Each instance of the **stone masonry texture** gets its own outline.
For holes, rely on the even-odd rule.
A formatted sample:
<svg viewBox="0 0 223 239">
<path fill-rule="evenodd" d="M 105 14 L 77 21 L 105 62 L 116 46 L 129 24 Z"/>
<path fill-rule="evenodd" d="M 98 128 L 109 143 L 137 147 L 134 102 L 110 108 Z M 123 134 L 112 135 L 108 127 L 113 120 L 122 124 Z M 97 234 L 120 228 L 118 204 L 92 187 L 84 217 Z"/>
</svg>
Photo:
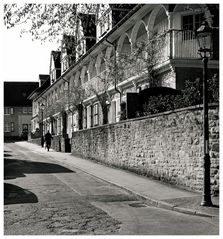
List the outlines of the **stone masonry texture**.
<svg viewBox="0 0 223 239">
<path fill-rule="evenodd" d="M 187 108 L 146 117 L 123 121 L 118 123 L 101 126 L 85 130 L 78 131 L 73 133 L 72 142 L 72 153 L 90 159 L 99 161 L 111 166 L 114 166 L 125 169 L 172 184 L 194 191 L 201 191 L 203 187 L 203 157 L 204 153 L 203 144 L 203 111 L 202 107 L 191 107 Z M 219 106 L 215 104 L 209 105 L 209 136 L 211 164 L 211 186 L 213 194 L 218 194 L 219 190 Z"/>
<path fill-rule="evenodd" d="M 53 136 L 53 140 L 51 142 L 51 148 L 58 152 L 65 152 L 65 148 L 64 137 L 63 139 L 62 135 L 55 135 L 57 136 Z M 39 138 L 35 138 L 37 139 L 29 139 L 29 142 L 39 145 L 41 145 L 41 139 Z"/>
</svg>

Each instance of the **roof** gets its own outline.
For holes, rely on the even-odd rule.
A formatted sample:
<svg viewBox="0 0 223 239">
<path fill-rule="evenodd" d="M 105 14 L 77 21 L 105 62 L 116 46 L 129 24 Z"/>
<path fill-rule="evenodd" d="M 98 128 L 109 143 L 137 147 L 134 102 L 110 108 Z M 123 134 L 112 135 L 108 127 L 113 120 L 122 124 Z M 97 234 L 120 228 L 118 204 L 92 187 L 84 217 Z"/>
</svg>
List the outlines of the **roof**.
<svg viewBox="0 0 223 239">
<path fill-rule="evenodd" d="M 61 79 L 63 79 L 65 75 L 69 73 L 73 68 L 75 66 L 79 64 L 86 56 L 90 55 L 90 53 L 100 45 L 104 41 L 114 32 L 125 22 L 136 12 L 142 7 L 146 4 L 136 4 L 136 6 L 127 13 L 112 29 L 95 44 L 83 55 L 74 63 L 68 68 L 68 70 L 63 73 L 57 80 L 57 82 Z M 42 93 L 43 94 L 55 84 L 51 84 L 50 86 L 43 91 L 38 95 L 39 97 Z M 64 33 L 63 38 L 65 37 L 66 39 L 67 35 L 66 36 Z"/>
<path fill-rule="evenodd" d="M 38 82 L 4 82 L 4 106 L 32 106 L 32 101 L 27 98 L 31 92 L 38 88 L 39 84 Z"/>
<path fill-rule="evenodd" d="M 36 98 L 37 97 L 50 86 L 50 78 L 48 75 L 48 78 L 40 87 L 38 87 L 31 92 L 30 93 L 27 97 L 28 97 L 28 99 L 32 100 Z M 39 86 L 39 84 L 37 85 Z"/>
</svg>

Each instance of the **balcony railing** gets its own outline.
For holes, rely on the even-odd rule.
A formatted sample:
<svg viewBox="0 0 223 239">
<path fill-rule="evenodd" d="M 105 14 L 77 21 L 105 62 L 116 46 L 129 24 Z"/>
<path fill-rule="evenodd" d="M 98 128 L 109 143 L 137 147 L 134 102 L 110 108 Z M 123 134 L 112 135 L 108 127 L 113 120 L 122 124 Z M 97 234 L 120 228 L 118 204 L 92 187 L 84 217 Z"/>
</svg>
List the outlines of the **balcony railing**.
<svg viewBox="0 0 223 239">
<path fill-rule="evenodd" d="M 198 45 L 194 31 L 183 31 L 173 30 L 173 58 L 183 58 L 188 59 L 199 58 L 198 51 L 199 48 Z"/>
</svg>

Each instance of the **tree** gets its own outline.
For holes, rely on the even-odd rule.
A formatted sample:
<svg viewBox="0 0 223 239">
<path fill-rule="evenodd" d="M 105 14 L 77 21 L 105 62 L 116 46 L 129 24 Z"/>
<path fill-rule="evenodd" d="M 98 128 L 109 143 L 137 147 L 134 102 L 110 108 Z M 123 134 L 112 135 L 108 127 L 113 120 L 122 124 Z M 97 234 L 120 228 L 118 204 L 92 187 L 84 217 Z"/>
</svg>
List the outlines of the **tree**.
<svg viewBox="0 0 223 239">
<path fill-rule="evenodd" d="M 109 97 L 110 98 L 109 94 L 106 88 L 105 88 L 103 92 L 98 92 L 92 84 L 88 87 L 89 91 L 93 93 L 96 97 L 101 107 L 102 111 L 103 121 L 102 119 L 103 123 L 103 124 L 107 124 L 108 122 L 108 102 L 110 101 Z"/>
<path fill-rule="evenodd" d="M 156 67 L 161 63 L 163 59 L 166 60 L 164 53 L 165 51 L 166 38 L 167 34 L 164 32 L 161 34 L 155 34 L 148 40 L 144 41 L 136 42 L 130 55 L 128 58 L 129 59 L 128 64 L 128 69 L 132 71 L 137 75 L 141 76 L 145 75 L 146 76 L 146 80 L 149 84 L 150 88 L 151 87 L 159 86 L 161 83 L 157 78 L 157 71 Z"/>
<path fill-rule="evenodd" d="M 82 106 L 83 101 L 86 97 L 86 92 L 82 85 L 73 85 L 71 88 L 69 85 L 67 95 L 67 103 L 66 108 L 70 113 L 71 111 L 72 115 L 76 112 L 78 112 L 78 128 L 81 129 L 83 128 L 83 122 L 82 118 L 83 110 L 83 104 Z M 72 118 L 73 120 L 73 117 Z M 72 124 L 73 126 L 73 123 Z"/>
<path fill-rule="evenodd" d="M 77 20 L 79 12 L 84 13 L 96 13 L 99 9 L 97 4 L 21 4 L 4 4 L 4 22 L 7 29 L 18 26 L 18 25 L 22 25 L 21 36 L 25 33 L 30 33 L 34 40 L 39 40 L 44 41 L 46 40 L 53 41 L 56 39 L 60 40 L 62 35 L 75 35 L 77 28 Z"/>
</svg>

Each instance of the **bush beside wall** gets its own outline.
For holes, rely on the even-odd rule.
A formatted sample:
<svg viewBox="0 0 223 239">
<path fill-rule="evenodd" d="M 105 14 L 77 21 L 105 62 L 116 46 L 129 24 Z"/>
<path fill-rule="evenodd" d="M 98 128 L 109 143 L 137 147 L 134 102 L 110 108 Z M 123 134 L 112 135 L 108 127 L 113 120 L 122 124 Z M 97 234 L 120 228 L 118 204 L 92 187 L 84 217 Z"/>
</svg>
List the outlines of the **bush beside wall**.
<svg viewBox="0 0 223 239">
<path fill-rule="evenodd" d="M 80 155 L 86 158 L 97 160 L 106 164 L 129 170 L 144 175 L 186 188 L 193 191 L 201 191 L 203 187 L 203 109 L 195 106 L 183 109 L 158 114 L 112 124 L 79 131 L 73 133 L 72 142 L 72 153 Z M 214 104 L 210 106 L 209 115 L 210 137 L 211 173 L 211 180 L 213 193 L 218 193 L 219 184 L 219 106 Z"/>
</svg>

